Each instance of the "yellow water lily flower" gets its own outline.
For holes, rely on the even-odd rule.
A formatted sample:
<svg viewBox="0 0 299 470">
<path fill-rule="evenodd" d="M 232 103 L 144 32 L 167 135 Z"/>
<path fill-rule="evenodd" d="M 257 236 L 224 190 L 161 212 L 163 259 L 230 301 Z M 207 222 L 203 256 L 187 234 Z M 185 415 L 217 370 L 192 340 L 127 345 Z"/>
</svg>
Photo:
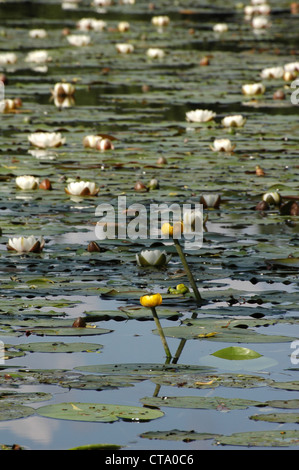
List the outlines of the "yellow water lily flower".
<svg viewBox="0 0 299 470">
<path fill-rule="evenodd" d="M 140 297 L 140 302 L 142 306 L 152 308 L 150 307 L 155 307 L 162 304 L 162 298 L 161 294 L 157 293 L 158 294 L 146 295 Z"/>
<path fill-rule="evenodd" d="M 175 222 L 173 226 L 169 223 L 164 223 L 161 228 L 161 231 L 163 235 L 170 237 L 176 237 L 174 238 L 181 237 L 179 236 L 183 233 L 183 229 L 184 227 L 183 222 Z"/>
</svg>

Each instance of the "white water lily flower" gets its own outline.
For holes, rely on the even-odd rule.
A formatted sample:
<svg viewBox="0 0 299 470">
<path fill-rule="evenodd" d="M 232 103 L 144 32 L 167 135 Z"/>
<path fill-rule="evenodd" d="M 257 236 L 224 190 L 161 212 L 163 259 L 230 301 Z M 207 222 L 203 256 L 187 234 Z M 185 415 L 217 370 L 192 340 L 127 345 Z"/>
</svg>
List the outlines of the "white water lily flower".
<svg viewBox="0 0 299 470">
<path fill-rule="evenodd" d="M 270 24 L 268 19 L 266 16 L 262 16 L 262 15 L 260 16 L 255 16 L 252 20 L 252 25 L 253 29 L 262 29 L 267 28 Z"/>
<path fill-rule="evenodd" d="M 245 124 L 246 120 L 242 115 L 233 115 L 231 116 L 227 116 L 223 118 L 221 122 L 224 127 L 241 127 Z"/>
<path fill-rule="evenodd" d="M 93 0 L 93 4 L 96 6 L 102 6 L 100 7 L 107 6 L 111 6 L 112 4 L 112 0 Z"/>
<path fill-rule="evenodd" d="M 28 136 L 28 139 L 31 144 L 39 148 L 58 147 L 64 144 L 66 140 L 65 138 L 62 138 L 61 133 L 49 132 L 37 132 Z"/>
<path fill-rule="evenodd" d="M 290 63 L 289 63 L 284 66 L 284 70 L 287 72 L 299 72 L 299 62 L 292 62 Z"/>
<path fill-rule="evenodd" d="M 52 59 L 46 50 L 36 50 L 29 52 L 26 58 L 25 59 L 26 62 L 39 63 L 43 63 L 51 61 Z"/>
<path fill-rule="evenodd" d="M 210 148 L 214 151 L 223 152 L 230 152 L 234 150 L 235 146 L 236 145 L 232 145 L 231 141 L 229 139 L 223 138 L 225 139 L 215 139 L 212 147 Z"/>
<path fill-rule="evenodd" d="M 32 235 L 28 237 L 15 237 L 9 240 L 7 245 L 7 249 L 11 251 L 15 251 L 20 253 L 35 252 L 41 252 L 44 246 L 45 242 L 43 238 L 41 236 L 38 240 L 35 236 Z"/>
<path fill-rule="evenodd" d="M 278 66 L 276 67 L 272 67 L 263 69 L 261 73 L 261 77 L 265 79 L 270 79 L 274 78 L 274 79 L 278 78 L 282 78 L 284 74 L 284 67 Z"/>
<path fill-rule="evenodd" d="M 79 30 L 86 31 L 93 30 L 98 31 L 102 31 L 107 27 L 107 23 L 103 20 L 98 19 L 94 18 L 83 18 L 77 22 L 77 27 Z"/>
<path fill-rule="evenodd" d="M 90 36 L 86 35 L 68 35 L 66 38 L 70 45 L 78 47 L 88 46 L 91 40 Z"/>
<path fill-rule="evenodd" d="M 264 4 L 256 5 L 248 5 L 244 7 L 244 12 L 245 16 L 250 17 L 254 15 L 267 15 L 271 13 L 271 6 L 266 3 L 262 3 Z"/>
<path fill-rule="evenodd" d="M 75 87 L 73 84 L 69 83 L 59 82 L 60 83 L 56 83 L 53 90 L 53 95 L 56 96 L 70 96 L 74 94 L 75 92 Z"/>
<path fill-rule="evenodd" d="M 149 48 L 147 51 L 147 56 L 150 58 L 154 59 L 159 58 L 159 59 L 164 58 L 165 54 L 164 50 L 163 50 L 159 48 Z"/>
<path fill-rule="evenodd" d="M 169 17 L 165 15 L 160 15 L 162 16 L 156 16 L 152 17 L 151 22 L 153 25 L 161 27 L 162 26 L 166 26 L 170 23 L 170 19 Z"/>
<path fill-rule="evenodd" d="M 210 121 L 216 117 L 216 113 L 212 111 L 205 109 L 206 110 L 198 109 L 196 110 L 190 111 L 186 113 L 186 117 L 187 121 L 192 122 L 206 122 Z"/>
<path fill-rule="evenodd" d="M 33 176 L 29 175 L 22 175 L 24 176 L 20 176 L 16 177 L 16 180 L 15 180 L 17 187 L 23 190 L 28 190 L 35 189 L 37 188 L 39 183 L 39 179 Z"/>
<path fill-rule="evenodd" d="M 171 257 L 171 255 L 167 255 L 166 251 L 164 250 L 162 251 L 157 249 L 155 250 L 143 250 L 140 254 L 136 254 L 136 258 L 138 266 L 146 267 L 147 266 L 153 266 L 158 267 L 162 266 L 166 264 L 170 261 Z"/>
<path fill-rule="evenodd" d="M 213 26 L 213 31 L 219 33 L 227 32 L 228 30 L 228 25 L 225 23 L 218 23 Z"/>
<path fill-rule="evenodd" d="M 120 21 L 118 24 L 118 31 L 122 32 L 126 32 L 130 30 L 130 23 L 126 21 Z"/>
<path fill-rule="evenodd" d="M 20 100 L 16 99 L 5 99 L 0 101 L 0 113 L 9 113 L 14 111 L 22 105 Z"/>
<path fill-rule="evenodd" d="M 44 29 L 33 29 L 29 31 L 29 36 L 32 38 L 40 38 L 40 39 L 48 37 L 47 36 L 47 31 Z"/>
<path fill-rule="evenodd" d="M 248 95 L 259 95 L 264 93 L 266 89 L 264 85 L 261 83 L 253 83 L 251 84 L 246 84 L 242 86 L 242 90 L 243 94 Z"/>
<path fill-rule="evenodd" d="M 75 196 L 94 196 L 98 194 L 99 190 L 99 189 L 94 182 L 84 181 L 81 181 L 77 182 L 72 182 L 67 185 L 67 188 L 65 188 L 65 192 L 70 195 Z"/>
<path fill-rule="evenodd" d="M 14 53 L 1 53 L 0 56 L 0 65 L 2 65 L 15 64 L 17 61 L 17 55 Z"/>
<path fill-rule="evenodd" d="M 119 43 L 115 45 L 116 48 L 118 53 L 127 54 L 132 53 L 134 50 L 134 46 L 132 44 L 124 43 Z"/>
<path fill-rule="evenodd" d="M 84 147 L 95 148 L 98 141 L 102 139 L 102 137 L 95 135 L 88 135 L 83 138 L 83 143 Z"/>
</svg>

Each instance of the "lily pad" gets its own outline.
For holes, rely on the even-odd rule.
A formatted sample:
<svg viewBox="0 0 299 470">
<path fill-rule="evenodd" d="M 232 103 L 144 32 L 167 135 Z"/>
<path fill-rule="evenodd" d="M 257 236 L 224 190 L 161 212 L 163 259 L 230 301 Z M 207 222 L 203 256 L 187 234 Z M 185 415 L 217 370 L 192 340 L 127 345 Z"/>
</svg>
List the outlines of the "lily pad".
<svg viewBox="0 0 299 470">
<path fill-rule="evenodd" d="M 299 414 L 297 413 L 271 413 L 273 414 L 268 413 L 270 414 L 265 414 L 249 416 L 251 417 L 249 418 L 255 421 L 263 421 L 279 423 L 299 423 Z"/>
<path fill-rule="evenodd" d="M 12 406 L 4 402 L 5 403 L 0 403 L 0 421 L 12 420 L 16 419 L 25 418 L 31 416 L 35 413 L 35 409 L 26 406 L 15 404 Z"/>
<path fill-rule="evenodd" d="M 164 440 L 171 441 L 182 441 L 187 443 L 199 440 L 199 441 L 204 440 L 217 439 L 218 435 L 216 434 L 200 432 L 195 432 L 194 430 L 188 431 L 183 431 L 174 429 L 167 431 L 151 431 L 145 432 L 140 435 L 141 438 L 152 439 Z"/>
<path fill-rule="evenodd" d="M 120 420 L 137 422 L 144 421 L 148 421 L 162 417 L 164 413 L 158 410 L 131 406 L 90 403 L 75 403 L 63 403 L 41 407 L 37 409 L 37 413 L 41 416 L 58 419 L 94 422 L 112 422 Z"/>
<path fill-rule="evenodd" d="M 262 403 L 257 401 L 235 398 L 230 399 L 221 397 L 199 397 L 193 396 L 171 397 L 146 397 L 141 399 L 142 403 L 147 406 L 166 407 L 185 408 L 204 409 L 211 409 L 221 411 L 229 411 L 235 409 L 245 409 L 252 406 L 261 406 Z"/>
<path fill-rule="evenodd" d="M 248 448 L 253 447 L 290 447 L 299 445 L 299 430 L 288 430 L 284 431 L 276 430 L 268 430 L 266 431 L 258 431 L 235 433 L 228 436 L 223 436 L 218 437 L 217 442 L 218 445 L 243 446 Z"/>
<path fill-rule="evenodd" d="M 98 352 L 103 346 L 98 344 L 86 343 L 75 343 L 77 342 L 72 343 L 54 342 L 33 342 L 35 343 L 23 344 L 19 344 L 14 346 L 15 349 L 22 351 L 31 352 L 62 353 L 85 352 Z"/>
<path fill-rule="evenodd" d="M 212 353 L 212 355 L 223 359 L 232 360 L 246 360 L 255 359 L 262 356 L 261 354 L 257 353 L 257 352 L 247 348 L 234 346 L 230 346 L 232 347 L 225 348 Z"/>
</svg>

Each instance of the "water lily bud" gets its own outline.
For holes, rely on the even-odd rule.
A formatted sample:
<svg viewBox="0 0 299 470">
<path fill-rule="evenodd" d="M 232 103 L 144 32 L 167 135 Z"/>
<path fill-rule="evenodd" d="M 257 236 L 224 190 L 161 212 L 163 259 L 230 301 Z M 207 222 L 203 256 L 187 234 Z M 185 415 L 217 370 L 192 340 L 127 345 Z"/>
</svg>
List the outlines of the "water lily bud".
<svg viewBox="0 0 299 470">
<path fill-rule="evenodd" d="M 295 14 L 293 15 L 299 14 L 299 3 L 295 2 L 293 2 L 290 4 L 290 8 L 291 14 Z"/>
<path fill-rule="evenodd" d="M 160 156 L 157 161 L 157 164 L 162 165 L 167 164 L 167 160 L 164 156 Z"/>
<path fill-rule="evenodd" d="M 202 58 L 199 63 L 200 66 L 208 66 L 210 63 L 209 58 L 205 56 L 205 57 Z"/>
<path fill-rule="evenodd" d="M 46 178 L 47 179 L 45 179 L 40 183 L 39 188 L 45 190 L 52 190 L 52 186 L 50 180 Z"/>
<path fill-rule="evenodd" d="M 154 190 L 159 188 L 159 183 L 157 179 L 153 178 L 149 183 L 148 187 L 150 188 L 148 189 Z"/>
<path fill-rule="evenodd" d="M 148 295 L 147 295 L 140 297 L 140 301 L 141 305 L 145 307 L 149 307 L 149 308 L 158 306 L 162 304 L 162 298 L 161 294 L 157 293 L 158 294 Z"/>
<path fill-rule="evenodd" d="M 135 192 L 136 191 L 147 191 L 147 189 L 145 185 L 140 181 L 137 181 L 134 187 Z"/>
<path fill-rule="evenodd" d="M 87 248 L 88 252 L 99 252 L 103 251 L 96 242 L 93 241 L 89 243 Z"/>
<path fill-rule="evenodd" d="M 189 288 L 183 284 L 180 284 L 176 286 L 176 289 L 178 293 L 183 294 L 187 293 L 189 292 Z"/>
<path fill-rule="evenodd" d="M 100 138 L 96 141 L 95 148 L 98 150 L 104 151 L 112 149 L 113 151 L 114 147 L 111 141 L 107 138 Z"/>
<path fill-rule="evenodd" d="M 22 107 L 22 102 L 21 98 L 15 98 L 13 101 L 15 108 L 19 108 Z"/>
<path fill-rule="evenodd" d="M 268 192 L 263 195 L 262 199 L 268 203 L 268 204 L 279 205 L 281 201 L 281 197 L 279 193 L 277 192 Z"/>
<path fill-rule="evenodd" d="M 5 83 L 3 84 L 7 84 L 7 78 L 5 74 L 1 73 L 0 74 L 0 82 Z"/>
<path fill-rule="evenodd" d="M 280 213 L 283 215 L 299 216 L 299 203 L 291 200 L 285 203 L 280 206 Z"/>
<path fill-rule="evenodd" d="M 278 100 L 278 99 L 281 100 L 285 99 L 285 93 L 281 90 L 276 90 L 273 95 L 273 99 Z"/>
<path fill-rule="evenodd" d="M 82 328 L 86 327 L 86 321 L 81 317 L 79 317 L 73 322 L 72 327 L 77 328 Z"/>
<path fill-rule="evenodd" d="M 296 202 L 294 202 L 291 207 L 290 211 L 290 215 L 294 216 L 298 216 L 299 214 L 299 204 Z"/>
<path fill-rule="evenodd" d="M 160 267 L 166 265 L 170 260 L 172 256 L 167 254 L 165 250 L 162 251 L 158 249 L 154 250 L 142 250 L 140 254 L 136 254 L 136 259 L 138 266 L 143 267 L 152 266 L 156 267 Z"/>
<path fill-rule="evenodd" d="M 260 201 L 256 206 L 255 209 L 258 210 L 262 211 L 267 210 L 269 209 L 269 205 L 268 202 L 264 201 Z"/>
<path fill-rule="evenodd" d="M 265 173 L 263 169 L 258 165 L 256 167 L 256 175 L 259 176 L 265 176 Z"/>
<path fill-rule="evenodd" d="M 130 27 L 130 24 L 126 21 L 122 21 L 118 23 L 118 30 L 121 32 L 125 32 L 129 31 Z"/>
<path fill-rule="evenodd" d="M 164 223 L 161 228 L 161 230 L 162 234 L 166 236 L 171 237 L 173 236 L 173 228 L 170 223 Z"/>
<path fill-rule="evenodd" d="M 175 222 L 173 226 L 173 238 L 175 238 L 177 239 L 181 237 L 181 233 L 182 234 L 184 229 L 183 222 Z"/>
</svg>

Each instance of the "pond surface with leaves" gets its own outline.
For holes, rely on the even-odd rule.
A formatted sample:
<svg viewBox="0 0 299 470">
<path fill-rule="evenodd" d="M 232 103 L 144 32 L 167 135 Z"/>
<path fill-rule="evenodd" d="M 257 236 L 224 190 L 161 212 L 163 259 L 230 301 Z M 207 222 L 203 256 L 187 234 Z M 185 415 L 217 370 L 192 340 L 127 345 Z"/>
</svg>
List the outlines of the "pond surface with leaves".
<svg viewBox="0 0 299 470">
<path fill-rule="evenodd" d="M 1 1 L 0 6 L 0 70 L 6 99 L 17 100 L 1 113 L 0 144 L 1 281 L 0 332 L 4 348 L 0 376 L 0 444 L 9 448 L 15 443 L 26 449 L 68 449 L 85 445 L 103 445 L 126 449 L 195 449 L 295 448 L 299 443 L 298 388 L 298 361 L 299 171 L 298 102 L 294 82 L 298 74 L 298 11 L 287 1 L 272 0 L 265 27 L 252 27 L 258 13 L 244 15 L 246 5 L 231 1 L 117 1 L 105 6 L 101 2 L 44 0 L 28 2 Z M 118 196 L 126 196 L 127 204 L 139 203 L 148 208 L 154 203 L 193 204 L 211 200 L 211 194 L 221 198 L 217 207 L 204 207 L 205 226 L 202 248 L 184 251 L 205 304 L 197 306 L 184 268 L 172 242 L 155 239 L 96 239 L 96 207 L 105 202 L 117 209 Z M 150 309 L 140 306 L 139 297 L 150 292 L 160 292 L 164 301 L 157 309 L 174 360 L 167 360 Z M 6 248 L 10 238 L 35 235 L 46 240 L 42 252 L 19 253 Z M 162 249 L 172 256 L 167 266 L 159 267 L 138 267 L 135 256 L 144 249 Z M 34 132 L 60 132 L 63 145 L 51 148 L 37 148 L 27 138 Z M 65 192 L 68 183 L 81 180 L 95 182 L 100 191 L 94 196 L 75 197 Z M 93 135 L 106 137 L 114 148 L 105 151 L 83 146 L 84 137 Z M 186 113 L 199 109 L 215 112 L 213 120 L 204 123 L 188 122 Z M 36 189 L 22 190 L 15 185 L 17 176 L 29 175 L 39 179 Z M 72 96 L 53 96 L 55 83 L 70 83 L 76 88 Z M 242 127 L 224 127 L 223 117 L 241 114 L 246 121 Z M 249 96 L 242 92 L 243 84 L 263 83 L 263 94 Z M 234 150 L 227 152 L 213 150 L 214 139 L 229 139 Z M 177 294 L 174 287 L 182 283 L 190 287 L 190 293 Z M 157 26 L 151 18 L 168 16 L 167 25 Z M 263 69 L 284 68 L 275 79 Z M 272 192 L 272 199 L 261 209 L 262 196 Z M 79 36 L 86 45 L 72 45 L 72 35 Z M 148 49 L 163 51 L 162 57 L 148 56 Z M 118 44 L 131 45 L 128 53 L 119 52 Z M 227 31 L 213 31 L 216 24 L 227 24 Z M 88 251 L 91 242 L 97 243 L 101 251 Z M 72 325 L 79 316 L 85 321 L 77 328 Z M 82 30 L 86 19 L 98 20 Z"/>
</svg>

